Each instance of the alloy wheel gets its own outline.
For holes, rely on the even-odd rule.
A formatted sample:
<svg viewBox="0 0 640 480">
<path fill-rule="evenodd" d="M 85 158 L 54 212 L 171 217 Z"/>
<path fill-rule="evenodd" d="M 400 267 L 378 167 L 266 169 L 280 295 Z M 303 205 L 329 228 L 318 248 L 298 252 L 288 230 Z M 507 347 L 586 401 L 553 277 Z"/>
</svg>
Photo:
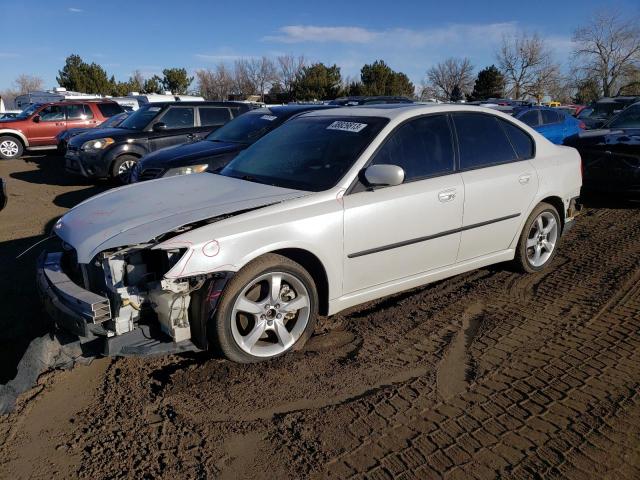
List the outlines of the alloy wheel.
<svg viewBox="0 0 640 480">
<path fill-rule="evenodd" d="M 19 146 L 16 141 L 12 140 L 4 140 L 0 145 L 0 153 L 7 158 L 13 157 L 17 155 L 19 151 Z"/>
<path fill-rule="evenodd" d="M 547 210 L 538 215 L 532 224 L 526 242 L 526 254 L 528 262 L 534 267 L 542 267 L 551 257 L 557 243 L 559 230 L 557 221 L 555 215 Z"/>
<path fill-rule="evenodd" d="M 310 318 L 310 295 L 302 281 L 292 274 L 284 272 L 269 272 L 254 279 L 245 286 L 237 297 L 232 309 L 231 328 L 234 340 L 244 352 L 257 357 L 269 357 L 278 355 L 291 348 L 304 332 Z"/>
<path fill-rule="evenodd" d="M 133 168 L 134 168 L 137 162 L 133 160 L 126 160 L 122 162 L 118 168 L 118 177 L 123 180 L 127 180 L 129 177 Z"/>
</svg>

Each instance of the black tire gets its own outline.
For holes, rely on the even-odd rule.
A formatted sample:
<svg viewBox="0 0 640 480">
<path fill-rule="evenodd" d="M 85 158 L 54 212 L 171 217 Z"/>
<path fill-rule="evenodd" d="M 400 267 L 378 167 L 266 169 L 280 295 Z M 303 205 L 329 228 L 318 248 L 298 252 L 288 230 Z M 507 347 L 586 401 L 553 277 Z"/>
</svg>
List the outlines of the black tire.
<svg viewBox="0 0 640 480">
<path fill-rule="evenodd" d="M 245 266 L 230 280 L 221 296 L 213 323 L 208 327 L 213 348 L 217 347 L 224 356 L 232 361 L 240 363 L 252 363 L 264 361 L 279 357 L 290 351 L 301 349 L 313 333 L 318 313 L 318 297 L 316 287 L 312 277 L 302 266 L 288 258 L 275 254 L 266 254 L 256 259 Z M 281 352 L 270 356 L 256 356 L 242 349 L 233 336 L 232 323 L 238 320 L 232 317 L 233 308 L 239 295 L 256 279 L 271 272 L 282 272 L 293 276 L 303 284 L 307 291 L 309 298 L 309 318 L 303 331 L 293 345 Z"/>
<path fill-rule="evenodd" d="M 133 155 L 121 155 L 115 159 L 112 165 L 111 170 L 111 178 L 115 183 L 119 185 L 123 185 L 129 183 L 130 174 L 136 163 L 138 162 L 139 158 Z M 126 172 L 123 175 L 120 171 L 124 164 L 133 163 Z"/>
<path fill-rule="evenodd" d="M 514 261 L 518 269 L 526 273 L 532 273 L 540 271 L 544 269 L 551 263 L 557 252 L 561 237 L 562 229 L 562 225 L 558 211 L 553 205 L 543 202 L 533 209 L 522 230 L 517 247 Z M 529 254 L 534 247 L 527 247 L 527 241 L 536 239 L 532 235 L 534 227 L 534 222 L 543 214 L 549 214 L 553 216 L 557 225 L 557 233 L 553 248 L 550 255 L 545 259 L 543 264 L 539 265 L 534 265 L 531 260 Z"/>
<path fill-rule="evenodd" d="M 0 136 L 0 158 L 8 160 L 20 158 L 24 151 L 24 147 L 22 143 L 18 138 L 11 136 Z M 10 155 L 9 152 L 16 152 Z"/>
</svg>

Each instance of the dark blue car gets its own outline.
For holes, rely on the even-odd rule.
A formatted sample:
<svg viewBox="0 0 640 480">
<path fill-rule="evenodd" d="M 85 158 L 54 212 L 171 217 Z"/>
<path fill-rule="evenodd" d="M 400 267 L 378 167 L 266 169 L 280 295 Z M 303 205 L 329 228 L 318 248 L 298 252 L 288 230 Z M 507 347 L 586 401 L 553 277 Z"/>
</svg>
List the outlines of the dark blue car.
<svg viewBox="0 0 640 480">
<path fill-rule="evenodd" d="M 290 118 L 308 111 L 338 107 L 330 105 L 316 105 L 292 104 L 283 106 L 276 106 L 254 110 L 243 114 L 207 136 L 202 140 L 183 144 L 159 150 L 146 155 L 138 162 L 131 173 L 130 182 L 132 183 L 164 177 L 212 171 L 222 168 L 234 158 L 240 152 Z"/>
<path fill-rule="evenodd" d="M 549 107 L 532 107 L 517 110 L 513 116 L 531 127 L 552 142 L 556 144 L 562 144 L 565 138 L 575 135 L 585 128 L 584 123 L 560 110 Z"/>
</svg>

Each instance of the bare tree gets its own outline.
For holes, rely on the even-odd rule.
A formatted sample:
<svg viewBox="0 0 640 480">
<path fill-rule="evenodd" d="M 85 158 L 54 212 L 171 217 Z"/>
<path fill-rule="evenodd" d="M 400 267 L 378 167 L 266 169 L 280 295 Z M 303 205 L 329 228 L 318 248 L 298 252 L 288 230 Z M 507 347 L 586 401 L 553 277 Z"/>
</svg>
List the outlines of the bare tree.
<svg viewBox="0 0 640 480">
<path fill-rule="evenodd" d="M 132 89 L 139 92 L 143 90 L 143 87 L 145 83 L 145 78 L 140 70 L 136 69 L 132 74 L 129 80 L 129 83 Z"/>
<path fill-rule="evenodd" d="M 543 66 L 535 71 L 531 85 L 526 86 L 524 93 L 525 96 L 535 99 L 537 103 L 541 103 L 544 97 L 548 95 L 552 97 L 554 92 L 558 92 L 558 89 L 562 82 L 562 77 L 559 65 L 551 61 L 547 61 Z M 554 101 L 559 99 L 553 98 Z"/>
<path fill-rule="evenodd" d="M 623 17 L 620 12 L 602 11 L 595 13 L 587 25 L 577 28 L 572 35 L 576 46 L 573 53 L 573 57 L 579 71 L 583 72 L 583 77 L 596 79 L 600 82 L 603 96 L 611 96 L 619 88 L 624 88 L 625 78 L 633 74 L 634 70 L 640 66 L 640 18 Z"/>
<path fill-rule="evenodd" d="M 306 60 L 304 56 L 295 57 L 294 55 L 288 54 L 289 55 L 277 56 L 277 79 L 280 83 L 283 91 L 290 95 L 292 94 L 295 82 L 302 72 L 306 64 Z"/>
<path fill-rule="evenodd" d="M 514 98 L 518 99 L 530 96 L 538 99 L 545 95 L 545 89 L 556 79 L 559 72 L 559 66 L 553 62 L 551 53 L 545 42 L 535 33 L 531 35 L 524 33 L 511 37 L 504 36 L 500 47 L 497 53 L 497 57 L 501 71 L 505 77 L 509 94 Z"/>
<path fill-rule="evenodd" d="M 458 91 L 464 94 L 469 93 L 472 88 L 474 80 L 473 75 L 473 67 L 469 58 L 449 58 L 438 64 L 430 68 L 427 72 L 427 86 L 432 93 L 440 100 L 450 101 L 457 86 Z"/>
<path fill-rule="evenodd" d="M 261 101 L 263 101 L 265 91 L 278 79 L 276 67 L 273 61 L 269 58 L 263 55 L 260 59 L 254 58 L 246 62 L 246 71 L 249 82 L 252 84 L 254 90 L 260 95 Z"/>
<path fill-rule="evenodd" d="M 25 74 L 20 74 L 14 82 L 15 87 L 19 95 L 24 94 L 35 91 L 42 90 L 44 86 L 44 81 L 42 78 Z"/>
<path fill-rule="evenodd" d="M 197 85 L 201 95 L 210 100 L 228 100 L 233 91 L 234 83 L 232 73 L 224 63 L 220 63 L 212 70 L 208 69 L 204 70 L 196 70 Z"/>
<path fill-rule="evenodd" d="M 233 78 L 233 93 L 237 96 L 246 98 L 247 96 L 256 94 L 257 90 L 252 80 L 250 70 L 250 62 L 246 59 L 240 59 L 235 61 L 234 66 L 232 80 Z"/>
</svg>

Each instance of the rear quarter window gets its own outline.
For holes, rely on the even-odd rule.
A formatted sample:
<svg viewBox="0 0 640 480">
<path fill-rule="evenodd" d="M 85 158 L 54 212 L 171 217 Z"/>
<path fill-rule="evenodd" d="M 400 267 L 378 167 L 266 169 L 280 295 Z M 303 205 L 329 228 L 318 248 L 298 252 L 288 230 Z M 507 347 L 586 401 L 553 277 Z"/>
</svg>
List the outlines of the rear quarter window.
<svg viewBox="0 0 640 480">
<path fill-rule="evenodd" d="M 215 107 L 199 107 L 200 118 L 200 122 L 201 126 L 220 126 L 226 124 L 232 117 L 229 109 L 225 108 Z"/>
<path fill-rule="evenodd" d="M 532 138 L 520 128 L 508 121 L 500 119 L 499 121 L 502 125 L 517 155 L 520 160 L 530 159 L 534 157 L 535 153 L 535 144 Z"/>
<path fill-rule="evenodd" d="M 102 115 L 107 118 L 124 111 L 122 107 L 118 104 L 114 102 L 115 103 L 101 103 L 95 104 Z"/>
</svg>

